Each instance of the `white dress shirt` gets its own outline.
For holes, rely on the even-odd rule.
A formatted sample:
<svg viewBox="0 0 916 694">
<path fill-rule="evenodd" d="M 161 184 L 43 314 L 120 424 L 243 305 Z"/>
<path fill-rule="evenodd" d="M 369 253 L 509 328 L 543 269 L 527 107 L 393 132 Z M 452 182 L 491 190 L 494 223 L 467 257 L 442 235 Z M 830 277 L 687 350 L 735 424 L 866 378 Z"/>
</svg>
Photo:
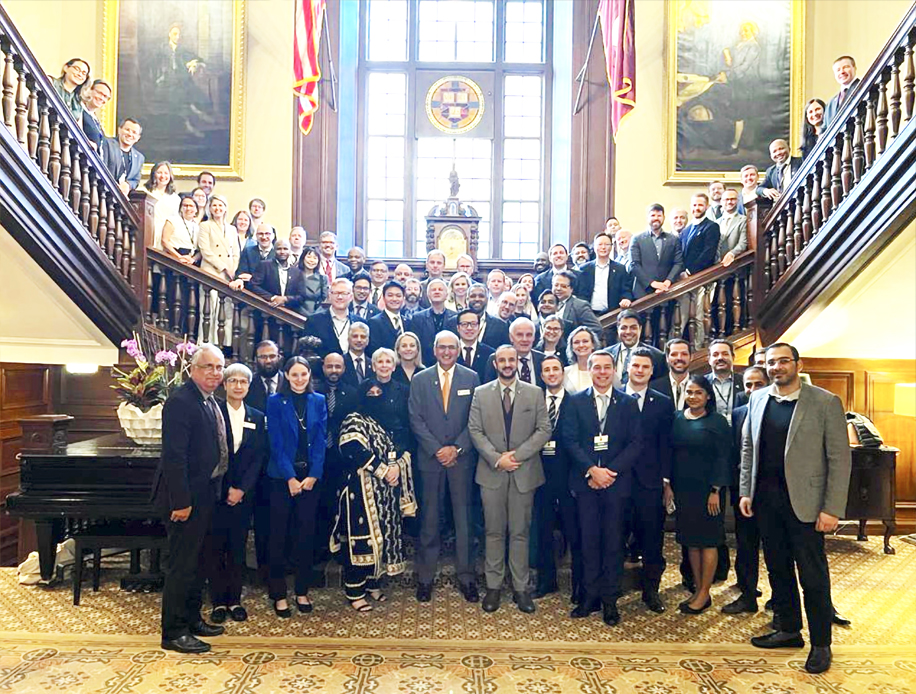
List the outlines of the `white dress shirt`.
<svg viewBox="0 0 916 694">
<path fill-rule="evenodd" d="M 646 396 L 648 388 L 646 387 L 640 390 L 634 389 L 629 382 L 626 387 L 626 393 L 631 396 L 637 399 L 638 406 L 641 412 L 642 411 Z"/>
<path fill-rule="evenodd" d="M 233 441 L 233 453 L 237 452 L 241 444 L 244 432 L 244 425 L 246 410 L 244 403 L 241 403 L 240 407 L 236 409 L 227 401 L 227 409 Z"/>
<path fill-rule="evenodd" d="M 331 313 L 332 325 L 339 342 L 341 353 L 347 353 L 349 345 L 348 335 L 350 324 L 349 316 L 342 319 Z"/>
<path fill-rule="evenodd" d="M 596 262 L 594 286 L 591 301 L 591 307 L 596 313 L 600 312 L 604 312 L 609 309 L 608 302 L 608 290 L 609 264 L 602 265 Z"/>
</svg>

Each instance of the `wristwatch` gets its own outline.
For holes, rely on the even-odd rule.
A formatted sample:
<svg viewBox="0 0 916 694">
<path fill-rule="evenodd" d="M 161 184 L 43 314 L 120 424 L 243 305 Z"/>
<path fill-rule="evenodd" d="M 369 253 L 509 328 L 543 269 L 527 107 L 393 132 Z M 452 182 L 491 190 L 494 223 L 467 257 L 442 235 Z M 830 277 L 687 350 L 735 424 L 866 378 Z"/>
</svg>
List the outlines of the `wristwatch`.
<svg viewBox="0 0 916 694">
<path fill-rule="evenodd" d="M 456 447 L 456 454 L 459 456 L 463 454 L 463 448 L 459 447 Z"/>
</svg>

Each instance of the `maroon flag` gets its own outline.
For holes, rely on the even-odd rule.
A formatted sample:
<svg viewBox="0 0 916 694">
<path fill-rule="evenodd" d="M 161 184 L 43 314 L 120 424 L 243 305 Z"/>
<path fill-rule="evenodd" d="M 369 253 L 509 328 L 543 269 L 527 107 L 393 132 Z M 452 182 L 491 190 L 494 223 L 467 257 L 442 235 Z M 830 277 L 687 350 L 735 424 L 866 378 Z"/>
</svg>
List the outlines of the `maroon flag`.
<svg viewBox="0 0 916 694">
<path fill-rule="evenodd" d="M 606 59 L 606 72 L 611 91 L 611 114 L 612 130 L 615 140 L 620 125 L 624 118 L 636 105 L 635 0 L 601 0 L 598 11 L 602 27 L 602 36 Z"/>
</svg>

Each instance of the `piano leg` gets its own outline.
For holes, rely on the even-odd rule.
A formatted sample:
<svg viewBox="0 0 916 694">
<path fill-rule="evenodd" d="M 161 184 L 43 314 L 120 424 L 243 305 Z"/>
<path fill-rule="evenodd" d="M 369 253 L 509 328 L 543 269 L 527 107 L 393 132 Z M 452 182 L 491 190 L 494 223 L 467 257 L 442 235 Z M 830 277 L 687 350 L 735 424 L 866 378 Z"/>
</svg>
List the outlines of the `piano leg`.
<svg viewBox="0 0 916 694">
<path fill-rule="evenodd" d="M 896 554 L 896 550 L 890 545 L 890 538 L 896 530 L 896 524 L 894 520 L 887 520 L 883 522 L 885 526 L 884 541 L 884 553 L 887 554 L 892 555 Z"/>
<path fill-rule="evenodd" d="M 61 519 L 53 519 L 51 520 L 36 520 L 35 524 L 40 566 L 40 573 L 43 581 L 49 581 L 53 578 L 56 560 L 56 545 L 61 540 L 63 524 Z"/>
</svg>

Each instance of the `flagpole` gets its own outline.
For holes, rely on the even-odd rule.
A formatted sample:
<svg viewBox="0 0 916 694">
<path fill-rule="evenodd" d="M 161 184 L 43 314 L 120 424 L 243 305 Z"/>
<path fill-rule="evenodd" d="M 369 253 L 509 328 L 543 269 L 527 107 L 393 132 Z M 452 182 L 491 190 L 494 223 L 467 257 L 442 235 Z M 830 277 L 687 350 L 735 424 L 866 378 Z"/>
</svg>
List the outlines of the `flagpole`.
<svg viewBox="0 0 916 694">
<path fill-rule="evenodd" d="M 338 110 L 337 92 L 338 82 L 333 60 L 331 48 L 330 37 L 328 26 L 328 14 L 326 9 L 324 19 L 322 23 L 323 30 L 322 31 L 327 53 L 330 77 L 331 97 L 329 107 L 331 111 L 336 113 Z"/>
<path fill-rule="evenodd" d="M 573 115 L 577 115 L 581 109 L 580 102 L 586 74 L 590 57 L 599 27 L 600 19 L 600 8 L 601 0 L 599 0 L 596 10 L 595 20 L 591 34 L 584 63 L 575 79 L 579 86 L 578 86 Z"/>
</svg>

